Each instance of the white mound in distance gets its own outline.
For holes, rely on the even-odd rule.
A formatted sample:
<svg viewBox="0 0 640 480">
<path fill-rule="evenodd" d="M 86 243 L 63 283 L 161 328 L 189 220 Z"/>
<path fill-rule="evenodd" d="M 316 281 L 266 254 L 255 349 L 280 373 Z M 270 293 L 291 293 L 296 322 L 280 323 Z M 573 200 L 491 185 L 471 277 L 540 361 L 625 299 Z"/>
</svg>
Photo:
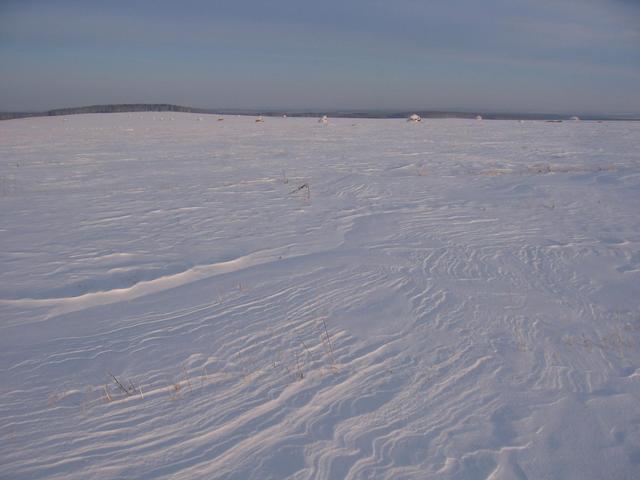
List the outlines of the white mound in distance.
<svg viewBox="0 0 640 480">
<path fill-rule="evenodd" d="M 260 123 L 264 122 L 264 120 L 262 116 L 261 115 L 257 117 L 255 121 L 256 123 Z"/>
<path fill-rule="evenodd" d="M 415 114 L 413 114 L 408 117 L 407 121 L 413 123 L 417 123 L 422 121 L 422 119 L 419 115 Z"/>
<path fill-rule="evenodd" d="M 478 115 L 474 118 L 479 121 L 483 120 L 483 117 L 480 115 Z"/>
<path fill-rule="evenodd" d="M 580 121 L 580 117 L 576 116 L 572 116 L 571 119 L 573 121 Z"/>
<path fill-rule="evenodd" d="M 323 115 L 318 121 L 323 124 L 328 124 L 328 119 L 327 115 Z"/>
</svg>

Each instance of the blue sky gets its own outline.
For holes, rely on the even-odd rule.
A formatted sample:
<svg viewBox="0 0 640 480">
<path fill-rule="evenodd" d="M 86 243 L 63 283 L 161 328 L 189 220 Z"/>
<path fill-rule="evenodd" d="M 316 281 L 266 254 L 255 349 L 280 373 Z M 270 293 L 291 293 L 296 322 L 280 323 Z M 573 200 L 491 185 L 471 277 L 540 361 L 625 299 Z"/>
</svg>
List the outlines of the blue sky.
<svg viewBox="0 0 640 480">
<path fill-rule="evenodd" d="M 204 107 L 313 109 L 440 109 L 551 112 L 640 113 L 640 0 L 386 0 L 317 1 L 295 0 L 163 1 L 0 0 L 0 110 L 33 110 L 102 103 L 165 102 Z"/>
</svg>

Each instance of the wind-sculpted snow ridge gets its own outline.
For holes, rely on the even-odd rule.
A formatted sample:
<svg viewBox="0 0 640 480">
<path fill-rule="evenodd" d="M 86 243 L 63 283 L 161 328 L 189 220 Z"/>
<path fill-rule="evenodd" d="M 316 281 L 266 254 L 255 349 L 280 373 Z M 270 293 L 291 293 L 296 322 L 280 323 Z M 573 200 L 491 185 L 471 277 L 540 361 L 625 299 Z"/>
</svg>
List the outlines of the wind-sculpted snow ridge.
<svg viewBox="0 0 640 480">
<path fill-rule="evenodd" d="M 24 119 L 0 124 L 0 239 L 0 477 L 16 479 L 156 478 L 213 479 L 640 479 L 640 123 L 564 123 L 437 120 L 409 126 L 404 120 L 334 119 L 326 126 L 313 119 L 224 117 L 224 121 L 192 114 L 152 113 Z"/>
</svg>

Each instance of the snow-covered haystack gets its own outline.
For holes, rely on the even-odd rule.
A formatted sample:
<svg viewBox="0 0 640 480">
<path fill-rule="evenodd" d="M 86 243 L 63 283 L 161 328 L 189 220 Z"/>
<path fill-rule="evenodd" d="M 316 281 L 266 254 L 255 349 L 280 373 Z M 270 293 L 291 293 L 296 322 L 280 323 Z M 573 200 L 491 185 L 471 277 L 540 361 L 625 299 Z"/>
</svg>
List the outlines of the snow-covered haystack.
<svg viewBox="0 0 640 480">
<path fill-rule="evenodd" d="M 580 121 L 580 117 L 576 116 L 572 116 L 571 119 L 573 121 Z"/>
<path fill-rule="evenodd" d="M 482 119 L 483 121 L 483 117 L 481 115 L 477 115 L 475 118 L 475 120 L 481 121 Z"/>
<path fill-rule="evenodd" d="M 261 115 L 257 117 L 255 121 L 257 123 L 263 123 L 264 121 L 263 117 Z"/>
<path fill-rule="evenodd" d="M 327 115 L 323 115 L 318 121 L 323 124 L 328 124 L 328 119 Z"/>
<path fill-rule="evenodd" d="M 422 119 L 419 115 L 415 114 L 413 114 L 408 117 L 407 121 L 413 123 L 417 123 L 422 121 Z"/>
</svg>

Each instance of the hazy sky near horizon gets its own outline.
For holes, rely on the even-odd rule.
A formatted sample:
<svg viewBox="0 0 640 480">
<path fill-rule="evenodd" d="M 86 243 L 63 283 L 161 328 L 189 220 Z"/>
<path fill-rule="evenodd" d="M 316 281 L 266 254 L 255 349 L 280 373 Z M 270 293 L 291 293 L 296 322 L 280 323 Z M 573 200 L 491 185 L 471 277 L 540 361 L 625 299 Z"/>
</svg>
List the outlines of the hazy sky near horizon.
<svg viewBox="0 0 640 480">
<path fill-rule="evenodd" d="M 393 0 L 325 0 L 321 2 L 298 0 L 236 0 L 222 1 L 112 0 L 108 1 L 72 0 L 0 0 L 0 110 L 34 110 L 104 103 L 174 103 L 198 107 L 306 109 L 441 109 L 557 112 L 640 113 L 640 0 Z"/>
</svg>

